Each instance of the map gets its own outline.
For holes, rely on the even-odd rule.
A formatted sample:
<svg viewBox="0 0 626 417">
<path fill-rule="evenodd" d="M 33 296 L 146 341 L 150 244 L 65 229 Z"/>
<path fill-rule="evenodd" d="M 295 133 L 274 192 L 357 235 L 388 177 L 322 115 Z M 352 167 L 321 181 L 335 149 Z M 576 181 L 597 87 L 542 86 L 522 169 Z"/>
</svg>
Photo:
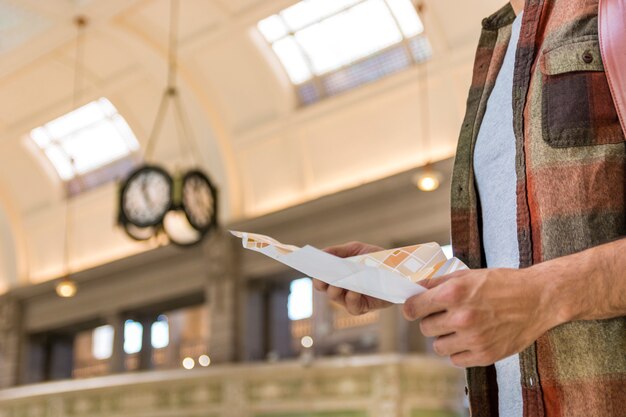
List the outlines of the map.
<svg viewBox="0 0 626 417">
<path fill-rule="evenodd" d="M 244 248 L 259 252 L 299 271 L 310 277 L 318 279 L 335 286 L 375 297 L 395 303 L 402 303 L 408 298 L 425 290 L 423 285 L 427 280 L 467 268 L 461 261 L 455 258 L 447 259 L 438 243 L 421 244 L 376 252 L 344 259 L 332 255 L 310 246 L 301 247 L 283 244 L 268 236 L 244 232 L 230 231 L 235 236 L 241 238 Z"/>
</svg>

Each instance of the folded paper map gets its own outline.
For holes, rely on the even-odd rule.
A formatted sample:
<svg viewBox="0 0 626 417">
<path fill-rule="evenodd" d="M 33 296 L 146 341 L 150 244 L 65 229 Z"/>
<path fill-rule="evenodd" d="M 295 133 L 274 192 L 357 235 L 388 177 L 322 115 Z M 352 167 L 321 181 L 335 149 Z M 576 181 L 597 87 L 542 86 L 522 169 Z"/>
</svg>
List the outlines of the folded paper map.
<svg viewBox="0 0 626 417">
<path fill-rule="evenodd" d="M 458 270 L 468 268 L 456 258 L 447 259 L 438 243 L 422 244 L 387 250 L 348 258 L 340 258 L 308 245 L 301 248 L 296 246 L 283 244 L 270 237 L 251 233 L 231 231 L 233 235 L 242 239 L 244 248 L 262 253 L 308 276 L 338 287 L 402 305 L 410 297 L 426 290 L 423 285 L 427 280 L 448 274 Z"/>
</svg>

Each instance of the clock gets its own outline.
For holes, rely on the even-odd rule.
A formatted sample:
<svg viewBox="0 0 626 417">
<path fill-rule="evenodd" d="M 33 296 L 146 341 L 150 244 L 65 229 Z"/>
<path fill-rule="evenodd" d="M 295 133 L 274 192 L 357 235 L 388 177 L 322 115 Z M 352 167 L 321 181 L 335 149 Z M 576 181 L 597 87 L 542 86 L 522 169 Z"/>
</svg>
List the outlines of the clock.
<svg viewBox="0 0 626 417">
<path fill-rule="evenodd" d="M 128 236 L 137 241 L 143 241 L 166 236 L 168 241 L 178 246 L 188 247 L 200 243 L 211 230 L 217 227 L 217 213 L 218 201 L 217 190 L 204 172 L 196 169 L 170 176 L 164 169 L 153 165 L 144 165 L 132 172 L 120 189 L 118 221 Z"/>
<path fill-rule="evenodd" d="M 209 179 L 202 171 L 196 170 L 188 171 L 183 177 L 182 184 L 182 197 L 181 206 L 189 222 L 195 229 L 204 234 L 217 225 L 217 191 Z"/>
<path fill-rule="evenodd" d="M 157 227 L 153 226 L 142 228 L 136 226 L 130 223 L 125 223 L 124 229 L 127 235 L 133 239 L 139 241 L 146 241 L 150 239 L 156 235 Z"/>
<path fill-rule="evenodd" d="M 157 166 L 144 165 L 132 173 L 122 187 L 120 194 L 120 222 L 124 224 L 130 223 L 137 228 L 142 229 L 153 227 L 161 223 L 165 215 L 172 206 L 172 197 L 173 181 L 169 174 L 163 169 Z"/>
</svg>

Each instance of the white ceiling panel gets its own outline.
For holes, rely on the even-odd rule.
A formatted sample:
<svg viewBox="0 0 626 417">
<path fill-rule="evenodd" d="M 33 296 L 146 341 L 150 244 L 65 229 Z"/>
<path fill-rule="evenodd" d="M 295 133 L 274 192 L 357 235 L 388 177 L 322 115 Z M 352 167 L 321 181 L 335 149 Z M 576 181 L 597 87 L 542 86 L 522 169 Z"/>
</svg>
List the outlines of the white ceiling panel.
<svg viewBox="0 0 626 417">
<path fill-rule="evenodd" d="M 53 23 L 41 15 L 20 6 L 14 1 L 2 0 L 0 3 L 0 54 L 6 53 L 18 47 L 25 42 L 41 33 L 50 27 Z"/>
<path fill-rule="evenodd" d="M 186 0 L 180 2 L 180 15 L 179 36 L 181 43 L 188 39 L 218 27 L 226 18 L 222 7 L 214 1 L 202 0 Z M 140 4 L 130 13 L 124 16 L 124 19 L 145 35 L 162 45 L 167 44 L 170 18 L 170 2 L 165 0 L 154 0 Z"/>
<path fill-rule="evenodd" d="M 73 71 L 65 65 L 50 59 L 42 59 L 36 65 L 32 65 L 13 76 L 0 81 L 0 97 L 4 97 L 0 102 L 0 114 L 11 124 L 24 121 L 24 119 L 70 97 L 73 86 Z M 60 110 L 59 115 L 70 110 L 69 106 L 67 109 Z"/>
</svg>

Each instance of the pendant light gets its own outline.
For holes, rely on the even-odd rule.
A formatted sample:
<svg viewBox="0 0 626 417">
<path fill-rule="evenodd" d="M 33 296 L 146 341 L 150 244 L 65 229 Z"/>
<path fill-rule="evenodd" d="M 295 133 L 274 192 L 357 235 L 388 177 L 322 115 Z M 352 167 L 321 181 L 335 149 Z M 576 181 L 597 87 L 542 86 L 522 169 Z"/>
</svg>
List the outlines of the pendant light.
<svg viewBox="0 0 626 417">
<path fill-rule="evenodd" d="M 163 93 L 154 124 L 146 145 L 144 157 L 146 163 L 133 171 L 120 188 L 118 222 L 128 236 L 138 241 L 153 240 L 160 244 L 165 240 L 179 246 L 190 246 L 200 243 L 209 232 L 217 227 L 217 190 L 208 176 L 201 169 L 197 168 L 185 171 L 179 170 L 172 176 L 162 167 L 151 162 L 156 143 L 159 138 L 165 117 L 171 104 L 173 108 L 178 142 L 182 158 L 190 154 L 196 165 L 200 165 L 198 159 L 201 153 L 191 135 L 191 130 L 180 97 L 177 85 L 177 59 L 179 12 L 180 4 L 179 0 L 170 0 L 170 19 L 167 85 Z"/>
<path fill-rule="evenodd" d="M 428 65 L 426 61 L 421 64 L 420 78 L 421 82 L 421 116 L 422 134 L 424 147 L 424 151 L 427 155 L 427 161 L 425 165 L 417 171 L 413 177 L 413 181 L 417 188 L 425 192 L 431 192 L 437 190 L 440 186 L 443 179 L 442 174 L 435 169 L 431 161 L 431 139 L 429 99 L 428 70 Z M 417 7 L 418 13 L 423 14 L 425 7 L 422 1 Z"/>
<path fill-rule="evenodd" d="M 76 282 L 71 278 L 70 265 L 70 252 L 71 206 L 69 189 L 65 189 L 65 213 L 63 257 L 64 274 L 55 287 L 56 293 L 59 297 L 66 298 L 70 298 L 76 295 L 78 288 Z M 83 60 L 84 33 L 87 23 L 87 19 L 83 16 L 77 16 L 74 20 L 77 30 L 75 55 L 74 78 L 72 105 L 71 110 L 75 110 L 79 104 L 82 78 Z M 74 175 L 77 180 L 79 188 L 82 188 L 82 183 L 76 169 L 73 157 L 69 155 L 70 165 Z"/>
</svg>

